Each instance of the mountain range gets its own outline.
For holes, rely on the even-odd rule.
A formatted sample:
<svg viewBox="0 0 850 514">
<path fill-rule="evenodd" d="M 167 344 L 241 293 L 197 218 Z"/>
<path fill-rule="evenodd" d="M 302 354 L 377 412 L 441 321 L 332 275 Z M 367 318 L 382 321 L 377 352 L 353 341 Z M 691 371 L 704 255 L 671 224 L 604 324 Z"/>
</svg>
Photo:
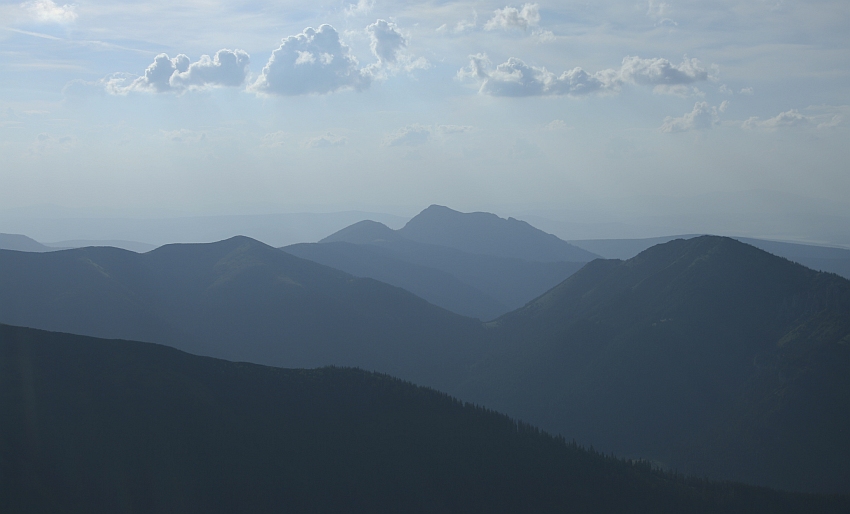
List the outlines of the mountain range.
<svg viewBox="0 0 850 514">
<path fill-rule="evenodd" d="M 850 493 L 850 417 L 850 281 L 829 273 L 820 273 L 727 237 L 704 236 L 657 245 L 626 261 L 597 259 L 521 308 L 487 323 L 448 312 L 404 290 L 304 260 L 244 237 L 211 244 L 169 245 L 142 255 L 103 247 L 44 253 L 0 251 L 0 322 L 105 337 L 161 342 L 197 354 L 283 366 L 311 367 L 331 364 L 357 366 L 389 373 L 498 410 L 566 437 L 624 457 L 648 459 L 665 468 L 793 490 Z M 377 234 L 398 237 L 374 224 Z M 413 240 L 413 244 L 460 250 Z"/>
<path fill-rule="evenodd" d="M 164 346 L 127 341 L 107 340 L 0 325 L 0 470 L 0 510 L 10 513 L 237 512 L 314 512 L 319 513 L 404 512 L 427 513 L 511 512 L 796 513 L 838 513 L 850 510 L 850 498 L 783 493 L 745 485 L 696 479 L 654 469 L 648 463 L 624 461 L 589 451 L 507 417 L 387 376 L 340 368 L 282 369 L 194 356 Z"/>
</svg>

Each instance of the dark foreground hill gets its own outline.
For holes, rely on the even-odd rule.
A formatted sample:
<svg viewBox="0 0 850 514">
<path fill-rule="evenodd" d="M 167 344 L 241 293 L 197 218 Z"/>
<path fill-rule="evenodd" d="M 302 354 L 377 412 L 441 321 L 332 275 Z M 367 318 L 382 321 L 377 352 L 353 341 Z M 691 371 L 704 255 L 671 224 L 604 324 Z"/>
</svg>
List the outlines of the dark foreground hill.
<svg viewBox="0 0 850 514">
<path fill-rule="evenodd" d="M 158 345 L 73 336 L 2 325 L 0 329 L 0 471 L 0 511 L 5 513 L 254 512 L 347 512 L 498 513 L 502 512 L 651 513 L 840 513 L 850 509 L 848 498 L 796 495 L 734 484 L 687 479 L 589 452 L 506 417 L 393 378 L 350 369 L 289 370 L 197 357 Z"/>
<path fill-rule="evenodd" d="M 674 469 L 796 490 L 850 492 L 850 282 L 836 275 L 814 271 L 732 239 L 707 236 L 658 245 L 627 261 L 595 260 L 541 298 L 491 324 L 498 350 L 476 366 L 464 396 L 618 455 L 644 457 Z"/>
<path fill-rule="evenodd" d="M 239 237 L 211 244 L 166 245 L 143 255 L 113 248 L 86 248 L 45 253 L 0 251 L 0 322 L 101 337 L 132 339 L 167 344 L 197 354 L 274 365 L 310 367 L 332 364 L 355 366 L 386 372 L 426 385 L 447 387 L 465 373 L 466 367 L 479 352 L 483 332 L 479 322 L 436 307 L 406 291 L 371 279 L 359 278 L 288 254 L 248 238 Z"/>
</svg>

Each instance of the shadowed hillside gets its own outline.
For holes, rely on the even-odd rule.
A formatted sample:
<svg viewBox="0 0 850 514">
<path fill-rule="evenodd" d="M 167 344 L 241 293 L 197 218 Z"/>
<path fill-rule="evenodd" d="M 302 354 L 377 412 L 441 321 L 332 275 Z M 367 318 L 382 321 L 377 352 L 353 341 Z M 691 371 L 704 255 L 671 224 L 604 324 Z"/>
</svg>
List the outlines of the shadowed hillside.
<svg viewBox="0 0 850 514">
<path fill-rule="evenodd" d="M 850 368 L 850 282 L 835 275 L 815 272 L 732 239 L 706 236 L 656 246 L 627 261 L 594 261 L 547 294 L 493 323 L 499 348 L 478 366 L 463 395 L 619 455 L 644 457 L 677 469 L 793 489 L 824 491 L 850 491 Z"/>
<path fill-rule="evenodd" d="M 237 512 L 354 512 L 489 513 L 514 512 L 793 513 L 839 513 L 850 508 L 847 499 L 786 494 L 742 485 L 686 479 L 583 450 L 511 419 L 390 377 L 349 369 L 289 370 L 196 357 L 160 345 L 89 338 L 0 325 L 0 496 L 0 510 L 10 513 Z"/>
</svg>

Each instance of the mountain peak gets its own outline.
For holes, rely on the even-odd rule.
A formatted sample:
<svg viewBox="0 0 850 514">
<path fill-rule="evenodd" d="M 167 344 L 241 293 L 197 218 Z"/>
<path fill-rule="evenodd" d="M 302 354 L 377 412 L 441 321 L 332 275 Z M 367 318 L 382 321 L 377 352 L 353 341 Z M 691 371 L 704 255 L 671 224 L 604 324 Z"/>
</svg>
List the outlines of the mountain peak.
<svg viewBox="0 0 850 514">
<path fill-rule="evenodd" d="M 441 205 L 431 205 L 413 218 L 401 229 L 396 232 L 408 239 L 418 242 L 451 247 L 470 253 L 482 254 L 544 262 L 572 261 L 577 262 L 586 262 L 594 259 L 598 256 L 574 246 L 523 221 L 512 218 L 501 218 L 495 214 L 484 212 L 463 213 Z"/>
</svg>

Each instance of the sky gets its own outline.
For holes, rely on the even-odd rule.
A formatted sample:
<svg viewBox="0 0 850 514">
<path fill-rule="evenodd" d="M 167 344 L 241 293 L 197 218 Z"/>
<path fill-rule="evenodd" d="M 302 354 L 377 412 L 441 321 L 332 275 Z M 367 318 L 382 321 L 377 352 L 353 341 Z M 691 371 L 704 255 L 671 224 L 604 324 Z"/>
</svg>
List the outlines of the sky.
<svg viewBox="0 0 850 514">
<path fill-rule="evenodd" d="M 815 220 L 850 218 L 850 1 L 757 0 L 538 2 L 360 0 L 321 3 L 289 0 L 165 2 L 160 0 L 0 1 L 0 208 L 11 209 L 48 205 L 126 213 L 179 212 L 201 214 L 319 211 L 355 209 L 412 214 L 433 202 L 462 210 L 547 213 L 565 223 L 580 212 L 622 223 L 629 215 L 711 217 L 732 211 L 755 212 L 784 224 L 803 210 Z M 813 221 L 795 232 L 803 239 L 823 221 Z"/>
</svg>

